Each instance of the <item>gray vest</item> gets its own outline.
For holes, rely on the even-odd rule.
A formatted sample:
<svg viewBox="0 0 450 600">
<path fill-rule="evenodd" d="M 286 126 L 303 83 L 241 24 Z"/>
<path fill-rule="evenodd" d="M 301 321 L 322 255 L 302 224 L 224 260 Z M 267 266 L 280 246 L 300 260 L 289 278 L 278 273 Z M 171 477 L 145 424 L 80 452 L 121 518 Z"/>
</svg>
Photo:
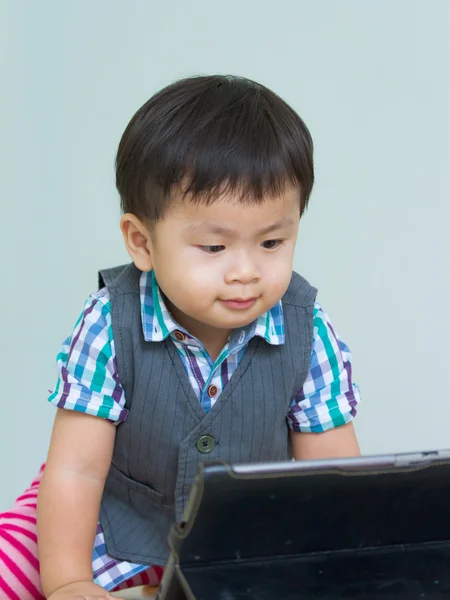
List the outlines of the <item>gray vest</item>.
<svg viewBox="0 0 450 600">
<path fill-rule="evenodd" d="M 171 524 L 181 521 L 190 490 L 201 461 L 225 459 L 233 463 L 245 463 L 288 460 L 290 451 L 286 418 L 292 398 L 300 390 L 309 371 L 313 332 L 313 308 L 317 291 L 295 272 L 282 300 L 286 337 L 285 345 L 273 346 L 258 336 L 252 339 L 239 365 L 209 414 L 205 414 L 192 388 L 178 351 L 170 338 L 160 342 L 146 342 L 143 335 L 141 315 L 139 285 L 140 271 L 133 264 L 101 272 L 101 282 L 107 285 L 111 298 L 111 313 L 119 379 L 124 389 L 128 419 L 118 426 L 111 468 L 106 481 L 100 512 L 100 522 L 103 527 L 108 554 L 116 558 L 142 564 L 164 565 L 168 556 L 167 538 Z"/>
</svg>

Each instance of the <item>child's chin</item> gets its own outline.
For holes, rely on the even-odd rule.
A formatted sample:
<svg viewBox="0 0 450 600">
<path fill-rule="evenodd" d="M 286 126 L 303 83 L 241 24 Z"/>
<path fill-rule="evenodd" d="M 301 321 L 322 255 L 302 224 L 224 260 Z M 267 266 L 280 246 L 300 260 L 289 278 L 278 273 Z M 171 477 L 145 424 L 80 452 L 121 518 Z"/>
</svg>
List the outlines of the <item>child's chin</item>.
<svg viewBox="0 0 450 600">
<path fill-rule="evenodd" d="M 225 329 L 236 329 L 245 327 L 254 321 L 259 315 L 255 314 L 249 312 L 248 314 L 231 315 L 226 321 L 227 322 L 222 322 L 221 327 Z"/>
</svg>

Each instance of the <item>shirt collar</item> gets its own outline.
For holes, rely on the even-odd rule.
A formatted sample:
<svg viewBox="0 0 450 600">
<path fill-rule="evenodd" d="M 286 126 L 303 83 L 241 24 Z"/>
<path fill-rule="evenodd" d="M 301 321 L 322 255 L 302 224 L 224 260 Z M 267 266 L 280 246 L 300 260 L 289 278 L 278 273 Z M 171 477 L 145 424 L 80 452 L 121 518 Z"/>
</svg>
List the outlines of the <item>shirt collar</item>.
<svg viewBox="0 0 450 600">
<path fill-rule="evenodd" d="M 140 292 L 141 314 L 144 338 L 148 342 L 164 341 L 174 330 L 179 330 L 189 335 L 185 330 L 176 323 L 166 306 L 153 271 L 142 273 L 140 277 Z M 230 337 L 230 346 L 247 344 L 251 338 L 258 336 L 263 338 L 271 345 L 283 345 L 285 341 L 284 320 L 281 300 L 275 306 L 261 315 L 256 320 L 245 327 L 233 331 Z"/>
</svg>

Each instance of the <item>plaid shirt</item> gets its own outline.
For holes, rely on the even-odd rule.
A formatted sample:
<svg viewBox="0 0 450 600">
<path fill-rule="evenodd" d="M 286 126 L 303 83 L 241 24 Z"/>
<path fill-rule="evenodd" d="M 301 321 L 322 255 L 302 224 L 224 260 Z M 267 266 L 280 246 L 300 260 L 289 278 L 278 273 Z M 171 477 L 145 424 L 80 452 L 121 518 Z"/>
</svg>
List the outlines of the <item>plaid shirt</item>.
<svg viewBox="0 0 450 600">
<path fill-rule="evenodd" d="M 118 377 L 114 341 L 112 330 L 110 296 L 106 287 L 89 297 L 70 337 L 64 341 L 57 357 L 59 375 L 54 392 L 49 396 L 49 401 L 60 408 L 74 410 L 107 419 L 117 424 L 127 419 L 125 396 Z M 159 342 L 170 336 L 179 353 L 193 389 L 205 413 L 209 412 L 241 361 L 250 340 L 255 336 L 260 336 L 273 346 L 283 344 L 285 339 L 283 313 L 281 301 L 247 327 L 233 331 L 228 342 L 214 363 L 201 343 L 175 322 L 166 307 L 153 272 L 141 274 L 140 285 L 141 313 L 144 339 L 149 342 Z M 337 335 L 321 306 L 315 303 L 313 314 L 313 340 L 309 374 L 292 402 L 287 418 L 287 425 L 295 432 L 322 432 L 347 423 L 353 419 L 359 399 L 359 389 L 352 381 L 351 356 L 348 348 Z M 107 555 L 103 534 L 99 525 L 94 547 L 93 566 L 95 581 L 108 590 L 149 567 L 113 559 Z M 207 390 L 212 384 L 218 389 L 212 399 Z"/>
</svg>

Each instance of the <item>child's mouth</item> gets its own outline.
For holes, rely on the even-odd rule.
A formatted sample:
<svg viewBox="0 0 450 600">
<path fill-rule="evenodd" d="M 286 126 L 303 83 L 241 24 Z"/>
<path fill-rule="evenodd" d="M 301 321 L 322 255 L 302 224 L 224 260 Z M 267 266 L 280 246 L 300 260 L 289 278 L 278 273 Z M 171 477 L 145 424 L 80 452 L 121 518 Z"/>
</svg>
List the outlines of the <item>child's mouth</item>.
<svg viewBox="0 0 450 600">
<path fill-rule="evenodd" d="M 256 297 L 252 298 L 248 298 L 246 299 L 242 298 L 238 298 L 226 300 L 221 300 L 222 303 L 227 307 L 234 310 L 245 310 L 251 307 L 256 302 L 257 298 Z"/>
</svg>

